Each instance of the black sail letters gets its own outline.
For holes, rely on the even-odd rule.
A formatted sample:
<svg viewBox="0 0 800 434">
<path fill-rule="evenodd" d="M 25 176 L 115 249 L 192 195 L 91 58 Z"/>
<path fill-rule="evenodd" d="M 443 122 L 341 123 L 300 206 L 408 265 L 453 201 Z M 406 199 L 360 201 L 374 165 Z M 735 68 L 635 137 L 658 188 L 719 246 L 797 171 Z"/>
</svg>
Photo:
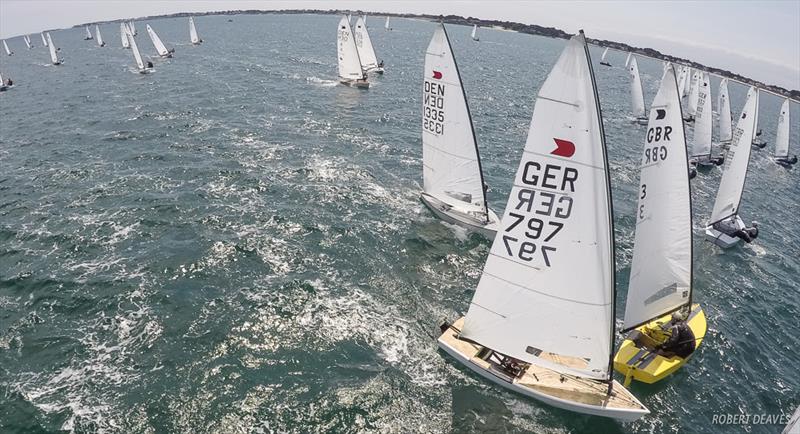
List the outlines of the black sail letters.
<svg viewBox="0 0 800 434">
<path fill-rule="evenodd" d="M 436 135 L 440 135 L 444 133 L 444 124 L 445 120 L 444 113 L 444 106 L 445 84 L 429 81 L 427 78 L 424 82 L 423 123 L 423 130 Z"/>
<path fill-rule="evenodd" d="M 579 178 L 579 170 L 561 162 L 546 163 L 537 161 L 528 161 L 523 164 L 521 171 L 521 187 L 516 185 L 513 194 L 517 200 L 510 201 L 509 217 L 502 237 L 507 255 L 513 258 L 532 263 L 537 266 L 542 265 L 550 267 L 553 262 L 557 249 L 554 242 L 562 230 L 569 222 L 574 204 L 573 197 Z"/>
</svg>

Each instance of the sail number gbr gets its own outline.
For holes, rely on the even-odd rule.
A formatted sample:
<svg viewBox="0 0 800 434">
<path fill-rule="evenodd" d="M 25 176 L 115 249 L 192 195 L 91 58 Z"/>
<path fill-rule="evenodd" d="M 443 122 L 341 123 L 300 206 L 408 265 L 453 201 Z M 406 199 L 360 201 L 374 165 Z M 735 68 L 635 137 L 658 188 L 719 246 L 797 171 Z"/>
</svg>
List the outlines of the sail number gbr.
<svg viewBox="0 0 800 434">
<path fill-rule="evenodd" d="M 512 208 L 509 212 L 502 238 L 505 253 L 510 257 L 527 262 L 539 261 L 549 268 L 554 254 L 557 250 L 555 243 L 557 237 L 569 219 L 573 206 L 573 199 L 569 194 L 575 192 L 575 184 L 578 178 L 579 171 L 572 167 L 565 167 L 555 164 L 544 164 L 528 160 L 523 166 L 521 183 L 531 188 L 516 188 L 516 200 L 509 203 Z"/>
<path fill-rule="evenodd" d="M 444 113 L 444 102 L 445 88 L 444 84 L 432 82 L 426 79 L 424 82 L 423 105 L 423 130 L 436 135 L 440 135 L 444 133 L 444 124 L 445 120 Z"/>
</svg>

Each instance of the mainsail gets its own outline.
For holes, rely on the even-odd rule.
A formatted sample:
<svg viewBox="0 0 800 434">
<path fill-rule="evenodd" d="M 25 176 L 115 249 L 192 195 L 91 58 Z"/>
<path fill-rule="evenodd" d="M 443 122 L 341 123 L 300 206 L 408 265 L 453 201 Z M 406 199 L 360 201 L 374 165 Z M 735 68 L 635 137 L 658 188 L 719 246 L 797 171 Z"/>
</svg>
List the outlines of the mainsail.
<svg viewBox="0 0 800 434">
<path fill-rule="evenodd" d="M 388 16 L 386 17 L 385 26 L 385 30 L 390 30 L 390 17 Z"/>
<path fill-rule="evenodd" d="M 104 43 L 100 32 L 99 25 L 96 25 L 96 27 L 95 31 L 97 44 L 100 46 L 104 46 Z"/>
<path fill-rule="evenodd" d="M 346 79 L 351 80 L 362 79 L 365 75 L 362 69 L 358 52 L 352 32 L 346 16 L 343 16 L 338 25 L 337 36 L 338 68 L 340 77 Z"/>
<path fill-rule="evenodd" d="M 30 39 L 28 35 L 24 35 L 23 39 L 28 49 L 32 49 L 32 45 Z"/>
<path fill-rule="evenodd" d="M 60 64 L 60 62 L 57 55 L 56 48 L 53 43 L 52 39 L 48 31 L 47 36 L 48 45 L 51 59 L 51 60 L 54 65 L 56 65 Z"/>
<path fill-rule="evenodd" d="M 692 265 L 692 227 L 691 206 L 685 138 L 679 90 L 673 68 L 670 64 L 664 73 L 659 90 L 650 108 L 648 128 L 641 160 L 634 246 L 624 320 L 624 330 L 629 330 L 687 304 L 691 299 Z"/>
<path fill-rule="evenodd" d="M 424 191 L 431 195 L 440 197 L 447 196 L 450 204 L 459 200 L 471 207 L 476 207 L 488 223 L 487 205 L 483 187 L 484 183 L 477 145 L 469 109 L 458 69 L 444 25 L 438 25 L 426 51 L 422 94 L 423 108 L 422 126 Z"/>
<path fill-rule="evenodd" d="M 789 151 L 790 113 L 789 100 L 787 97 L 782 104 L 778 121 L 776 141 L 775 157 L 782 158 L 788 157 Z"/>
<path fill-rule="evenodd" d="M 88 25 L 84 27 L 86 28 L 85 29 L 86 35 L 85 40 L 89 40 L 93 39 L 93 37 Z"/>
<path fill-rule="evenodd" d="M 626 68 L 629 64 L 631 59 L 632 54 L 633 53 L 629 52 L 626 58 L 625 64 Z"/>
<path fill-rule="evenodd" d="M 695 119 L 694 132 L 691 157 L 711 156 L 712 138 L 712 129 L 713 117 L 711 104 L 710 85 L 710 79 L 709 75 L 706 71 L 701 79 L 698 83 L 698 101 Z"/>
<path fill-rule="evenodd" d="M 139 50 L 134 37 L 129 31 L 126 31 L 126 36 L 129 41 L 130 47 L 136 62 L 139 71 L 145 70 L 145 66 Z"/>
<path fill-rule="evenodd" d="M 189 17 L 190 36 L 190 40 L 192 44 L 198 44 L 201 42 L 197 32 L 193 18 L 194 17 Z"/>
<path fill-rule="evenodd" d="M 367 70 L 379 67 L 378 66 L 378 61 L 367 29 L 362 17 L 358 17 L 354 31 L 356 45 L 360 61 L 363 69 Z"/>
<path fill-rule="evenodd" d="M 9 57 L 10 56 L 13 54 L 10 50 L 5 40 L 2 40 L 5 51 Z"/>
<path fill-rule="evenodd" d="M 474 40 L 476 40 L 477 25 L 474 25 L 472 30 L 471 37 Z"/>
<path fill-rule="evenodd" d="M 161 40 L 148 23 L 146 28 L 152 42 L 157 51 L 160 56 L 168 56 L 169 52 Z M 133 29 L 131 29 L 131 34 L 133 34 Z"/>
<path fill-rule="evenodd" d="M 635 56 L 633 56 L 629 64 L 628 68 L 631 78 L 631 98 L 633 115 L 639 118 L 646 118 L 644 97 L 643 94 L 643 90 L 638 67 L 638 64 Z"/>
<path fill-rule="evenodd" d="M 710 220 L 709 226 L 738 213 L 749 161 L 752 141 L 755 136 L 756 119 L 758 118 L 759 106 L 759 95 L 756 87 L 751 87 L 747 95 L 747 99 L 734 131 L 732 141 L 724 162 L 723 172 Z"/>
<path fill-rule="evenodd" d="M 730 143 L 732 139 L 732 124 L 731 113 L 728 89 L 728 78 L 723 78 L 720 83 L 719 88 L 718 113 L 719 113 L 719 142 Z"/>
<path fill-rule="evenodd" d="M 461 336 L 506 355 L 560 372 L 606 381 L 611 378 L 610 363 L 613 352 L 615 273 L 612 216 L 608 167 L 602 122 L 588 47 L 582 32 L 570 40 L 538 93 L 525 147 L 501 224 L 467 315 Z"/>
<path fill-rule="evenodd" d="M 44 32 L 41 32 L 40 34 L 42 41 L 43 46 L 47 47 L 48 45 L 48 43 L 45 37 Z"/>
<path fill-rule="evenodd" d="M 699 89 L 700 79 L 700 71 L 694 71 L 691 76 L 690 88 L 688 104 L 688 111 L 691 116 L 695 116 L 697 110 L 698 102 Z"/>
<path fill-rule="evenodd" d="M 129 31 L 127 28 L 127 26 L 124 22 L 120 22 L 120 29 L 121 41 L 123 48 L 130 48 L 130 44 L 127 35 Z"/>
<path fill-rule="evenodd" d="M 601 62 L 605 62 L 607 60 L 605 60 L 609 50 L 609 48 L 605 48 L 601 56 Z"/>
</svg>

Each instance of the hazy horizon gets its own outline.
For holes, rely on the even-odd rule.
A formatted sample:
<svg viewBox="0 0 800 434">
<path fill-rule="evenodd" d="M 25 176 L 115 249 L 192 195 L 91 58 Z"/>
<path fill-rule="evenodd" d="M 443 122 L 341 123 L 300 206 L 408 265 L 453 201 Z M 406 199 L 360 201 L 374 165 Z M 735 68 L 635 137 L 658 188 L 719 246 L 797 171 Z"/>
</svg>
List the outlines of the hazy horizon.
<svg viewBox="0 0 800 434">
<path fill-rule="evenodd" d="M 428 2 L 416 0 L 366 1 L 362 0 L 258 1 L 250 0 L 116 1 L 79 0 L 70 2 L 54 0 L 3 0 L 0 4 L 0 38 L 36 33 L 44 29 L 69 28 L 80 23 L 186 12 L 222 12 L 230 10 L 347 9 L 377 12 L 445 15 L 450 14 L 483 19 L 509 21 L 557 28 L 569 33 L 575 33 L 582 27 L 590 38 L 610 40 L 644 48 L 653 48 L 665 54 L 687 59 L 712 67 L 724 69 L 769 85 L 776 85 L 792 90 L 800 89 L 800 1 L 767 1 L 755 3 L 714 1 L 702 2 L 665 2 L 588 1 L 540 2 L 500 1 L 492 2 L 468 1 Z"/>
</svg>

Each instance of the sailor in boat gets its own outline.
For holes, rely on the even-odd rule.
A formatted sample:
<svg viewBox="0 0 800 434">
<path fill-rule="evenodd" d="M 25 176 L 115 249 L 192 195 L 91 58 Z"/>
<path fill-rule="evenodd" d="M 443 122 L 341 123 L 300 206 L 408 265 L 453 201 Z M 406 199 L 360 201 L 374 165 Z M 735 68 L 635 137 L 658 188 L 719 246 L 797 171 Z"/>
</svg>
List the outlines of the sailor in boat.
<svg viewBox="0 0 800 434">
<path fill-rule="evenodd" d="M 661 355 L 668 358 L 676 355 L 684 359 L 693 353 L 696 347 L 696 340 L 693 332 L 686 321 L 687 317 L 685 312 L 680 310 L 672 313 L 672 318 L 666 325 L 666 339 L 661 343 L 655 346 L 655 350 Z"/>
<path fill-rule="evenodd" d="M 6 85 L 9 86 L 9 87 L 13 85 L 13 82 L 11 78 L 9 77 L 6 81 Z M 794 158 L 796 163 L 797 158 L 796 155 Z"/>
<path fill-rule="evenodd" d="M 777 157 L 775 161 L 779 164 L 786 166 L 790 166 L 795 164 L 799 161 L 797 155 L 795 155 L 791 157 L 785 156 L 787 157 Z"/>
<path fill-rule="evenodd" d="M 152 61 L 148 61 L 146 65 L 147 70 L 148 69 L 152 69 L 154 67 L 154 63 L 153 65 Z"/>
<path fill-rule="evenodd" d="M 736 224 L 736 219 L 727 219 L 722 221 L 718 222 L 713 225 L 714 229 L 731 237 L 736 237 L 748 243 L 750 243 L 758 237 L 758 222 L 754 221 L 752 222 L 750 227 L 739 228 Z"/>
<path fill-rule="evenodd" d="M 752 145 L 757 147 L 760 149 L 766 147 L 767 143 L 767 142 L 762 139 L 761 140 L 762 130 L 760 129 L 756 132 L 754 140 L 752 141 Z"/>
</svg>

